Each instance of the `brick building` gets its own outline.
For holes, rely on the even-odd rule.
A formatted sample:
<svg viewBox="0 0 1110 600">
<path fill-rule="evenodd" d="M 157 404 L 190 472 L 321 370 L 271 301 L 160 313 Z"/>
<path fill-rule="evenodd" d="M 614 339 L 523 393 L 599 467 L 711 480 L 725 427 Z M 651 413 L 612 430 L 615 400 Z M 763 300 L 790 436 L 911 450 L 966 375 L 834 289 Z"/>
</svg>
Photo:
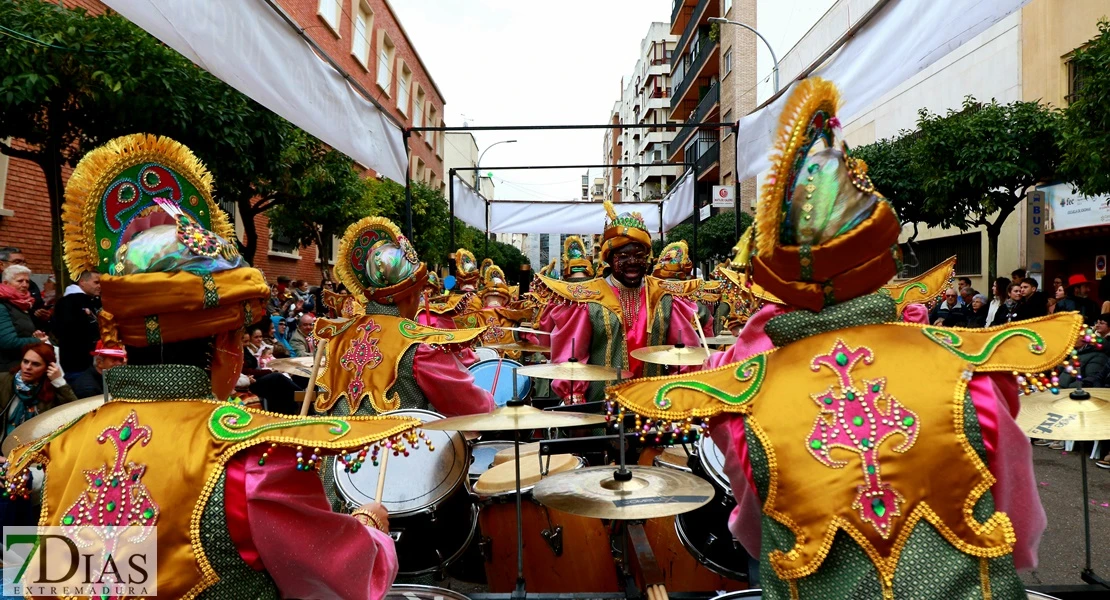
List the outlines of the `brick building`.
<svg viewBox="0 0 1110 600">
<path fill-rule="evenodd" d="M 279 0 L 279 4 L 332 59 L 365 89 L 395 118 L 406 126 L 443 126 L 444 98 L 428 72 L 387 0 Z M 39 275 L 51 272 L 50 218 L 45 179 L 37 166 L 27 161 L 0 155 L 0 244 L 17 246 L 24 250 L 30 267 Z M 268 279 L 273 280 L 280 274 L 317 283 L 320 278 L 320 253 L 314 246 L 299 248 L 271 234 L 266 216 L 255 218 L 259 239 L 254 265 L 264 271 Z M 440 188 L 444 186 L 443 133 L 414 134 L 410 140 L 410 172 L 413 179 Z M 106 6 L 97 0 L 64 0 L 67 7 L 82 7 L 94 14 L 105 12 Z M 62 175 L 68 180 L 70 170 L 66 169 Z M 374 176 L 373 171 L 367 169 L 366 176 Z"/>
</svg>

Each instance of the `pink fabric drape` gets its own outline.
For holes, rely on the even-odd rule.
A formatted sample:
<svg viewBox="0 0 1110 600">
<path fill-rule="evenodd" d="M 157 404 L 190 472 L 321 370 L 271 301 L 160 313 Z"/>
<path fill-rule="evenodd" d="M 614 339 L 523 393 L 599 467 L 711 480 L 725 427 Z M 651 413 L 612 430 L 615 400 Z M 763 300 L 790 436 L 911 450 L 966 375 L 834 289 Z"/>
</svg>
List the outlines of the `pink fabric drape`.
<svg viewBox="0 0 1110 600">
<path fill-rule="evenodd" d="M 471 414 L 486 413 L 492 411 L 495 405 L 491 394 L 476 385 L 473 377 L 460 362 L 456 355 L 422 344 L 417 350 L 413 360 L 413 370 L 417 384 L 436 411 L 448 417 Z"/>
</svg>

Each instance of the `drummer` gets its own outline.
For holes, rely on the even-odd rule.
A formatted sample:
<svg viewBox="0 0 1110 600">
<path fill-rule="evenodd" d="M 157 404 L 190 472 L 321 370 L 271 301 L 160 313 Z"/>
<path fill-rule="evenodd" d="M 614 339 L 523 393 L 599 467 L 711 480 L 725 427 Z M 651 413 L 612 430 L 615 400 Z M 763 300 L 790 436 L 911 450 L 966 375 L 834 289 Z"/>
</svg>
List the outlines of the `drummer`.
<svg viewBox="0 0 1110 600">
<path fill-rule="evenodd" d="M 654 266 L 652 275 L 656 278 L 671 281 L 686 281 L 695 279 L 693 272 L 693 263 L 690 257 L 688 245 L 683 239 L 666 245 L 661 252 Z M 698 278 L 701 282 L 702 290 L 701 297 L 697 299 L 697 311 L 699 323 L 701 323 L 707 337 L 712 335 L 713 314 L 710 305 L 719 301 L 719 296 L 715 293 L 720 286 L 719 282 L 713 281 L 702 281 Z"/>
<path fill-rule="evenodd" d="M 535 289 L 548 301 L 540 320 L 539 329 L 552 332 L 552 362 L 564 362 L 573 356 L 581 362 L 631 370 L 636 376 L 657 374 L 661 371 L 657 365 L 645 365 L 627 354 L 633 350 L 650 345 L 683 343 L 696 346 L 698 337 L 692 324 L 697 310 L 693 295 L 699 286 L 697 281 L 664 281 L 647 275 L 651 256 L 651 238 L 639 213 L 624 213 L 618 216 L 610 202 L 604 204 L 609 217 L 603 236 L 601 260 L 611 266 L 604 277 L 582 282 L 563 282 L 538 276 Z M 579 403 L 603 399 L 604 386 L 599 383 L 575 382 L 556 380 L 551 387 L 565 403 Z"/>
<path fill-rule="evenodd" d="M 65 227 L 65 261 L 74 278 L 84 271 L 102 272 L 101 338 L 109 348 L 127 347 L 130 363 L 104 371 L 111 401 L 67 424 L 71 417 L 52 425 L 53 434 L 9 452 L 6 483 L 12 496 L 30 495 L 23 478 L 33 463 L 43 464 L 50 484 L 43 489 L 40 526 L 62 526 L 80 537 L 112 535 L 99 527 L 116 510 L 132 525 L 157 526 L 157 592 L 164 597 L 280 597 L 383 598 L 396 576 L 398 564 L 385 510 L 375 503 L 363 505 L 350 516 L 331 512 L 318 477 L 297 466 L 297 450 L 316 447 L 316 453 L 354 452 L 413 422 L 402 418 L 329 420 L 283 418 L 225 403 L 242 366 L 241 328 L 263 317 L 270 290 L 260 272 L 248 266 L 235 248 L 234 231 L 211 194 L 211 176 L 189 150 L 171 139 L 139 134 L 116 139 L 84 156 L 69 179 L 62 211 Z M 342 568 L 358 556 L 358 569 Z"/>
<path fill-rule="evenodd" d="M 579 282 L 591 280 L 596 276 L 595 268 L 586 251 L 585 245 L 579 236 L 570 235 L 564 242 L 564 249 L 562 257 L 562 280 L 569 282 Z"/>
<path fill-rule="evenodd" d="M 491 265 L 485 271 L 485 282 L 479 294 L 482 304 L 481 310 L 470 310 L 453 319 L 457 328 L 489 327 L 480 337 L 482 344 L 511 343 L 515 341 L 513 332 L 504 328 L 519 327 L 521 322 L 530 321 L 534 311 L 530 308 L 512 308 L 508 306 L 511 301 L 511 292 L 501 268 L 496 265 Z M 506 351 L 503 356 L 516 360 L 520 359 L 520 351 Z"/>
<path fill-rule="evenodd" d="M 465 248 L 458 248 L 455 253 L 456 270 L 454 277 L 456 282 L 455 289 L 450 291 L 436 299 L 429 300 L 427 306 L 430 316 L 426 319 L 430 326 L 446 329 L 451 329 L 455 327 L 454 318 L 470 310 L 480 310 L 482 305 L 477 293 L 479 284 L 481 280 L 481 274 L 474 254 Z"/>
</svg>

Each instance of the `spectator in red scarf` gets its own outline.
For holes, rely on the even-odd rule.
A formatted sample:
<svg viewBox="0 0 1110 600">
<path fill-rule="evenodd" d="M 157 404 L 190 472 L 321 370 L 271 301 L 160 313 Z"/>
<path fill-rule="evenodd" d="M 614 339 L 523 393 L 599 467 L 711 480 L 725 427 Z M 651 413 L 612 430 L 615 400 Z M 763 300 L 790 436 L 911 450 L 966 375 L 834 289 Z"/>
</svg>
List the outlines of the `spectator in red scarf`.
<svg viewBox="0 0 1110 600">
<path fill-rule="evenodd" d="M 35 301 L 29 291 L 31 270 L 24 265 L 11 265 L 4 269 L 0 286 L 0 373 L 19 365 L 22 358 L 24 345 L 47 341 L 45 333 L 37 329 L 32 318 L 31 311 Z"/>
</svg>

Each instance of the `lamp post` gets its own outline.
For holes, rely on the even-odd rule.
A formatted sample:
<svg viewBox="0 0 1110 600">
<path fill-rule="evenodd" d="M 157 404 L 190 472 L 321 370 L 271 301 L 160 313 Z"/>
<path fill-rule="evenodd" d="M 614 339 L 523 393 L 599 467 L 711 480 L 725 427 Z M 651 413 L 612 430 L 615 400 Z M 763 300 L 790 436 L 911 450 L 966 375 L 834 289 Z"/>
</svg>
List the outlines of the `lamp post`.
<svg viewBox="0 0 1110 600">
<path fill-rule="evenodd" d="M 777 58 L 770 44 L 762 34 L 752 27 L 745 24 L 720 17 L 712 17 L 708 19 L 710 22 L 730 24 L 746 29 L 754 33 L 765 44 L 771 55 L 773 63 L 773 77 L 774 93 L 778 93 L 779 89 L 779 66 Z"/>
<path fill-rule="evenodd" d="M 515 143 L 518 141 L 517 140 L 503 140 L 490 145 L 481 153 L 475 164 L 475 190 L 481 197 L 480 182 L 480 163 L 485 153 L 495 146 L 500 144 Z M 489 238 L 489 205 L 488 198 L 485 206 L 486 218 L 486 228 L 484 245 L 485 247 L 485 252 L 488 256 Z"/>
</svg>

